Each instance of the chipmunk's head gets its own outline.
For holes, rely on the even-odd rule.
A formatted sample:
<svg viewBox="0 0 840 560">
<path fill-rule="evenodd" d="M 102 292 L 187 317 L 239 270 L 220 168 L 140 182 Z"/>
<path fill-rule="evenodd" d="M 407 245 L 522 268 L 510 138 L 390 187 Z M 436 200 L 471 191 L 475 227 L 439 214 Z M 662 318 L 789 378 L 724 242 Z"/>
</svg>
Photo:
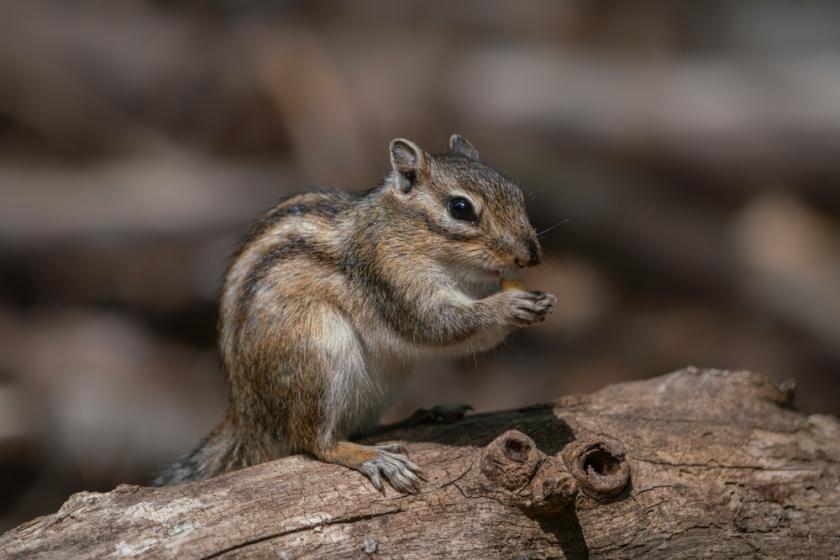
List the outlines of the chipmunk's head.
<svg viewBox="0 0 840 560">
<path fill-rule="evenodd" d="M 473 280 L 488 280 L 506 271 L 538 264 L 542 255 L 536 233 L 527 216 L 522 192 L 518 186 L 498 172 L 480 161 L 477 150 L 462 136 L 452 135 L 447 153 L 431 156 L 413 142 L 403 139 L 394 139 L 389 146 L 392 170 L 387 182 L 389 193 L 397 202 L 395 211 L 403 213 L 417 231 L 411 233 L 427 241 L 426 248 L 439 261 L 451 266 Z"/>
</svg>

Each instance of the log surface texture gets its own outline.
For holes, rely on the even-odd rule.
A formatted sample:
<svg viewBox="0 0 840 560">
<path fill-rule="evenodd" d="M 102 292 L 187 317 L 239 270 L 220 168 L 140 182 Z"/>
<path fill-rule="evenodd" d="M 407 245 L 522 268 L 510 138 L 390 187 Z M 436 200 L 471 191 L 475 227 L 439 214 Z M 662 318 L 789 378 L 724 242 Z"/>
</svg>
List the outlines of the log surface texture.
<svg viewBox="0 0 840 560">
<path fill-rule="evenodd" d="M 792 408 L 792 387 L 778 386 L 756 373 L 688 369 L 653 379 L 611 386 L 591 395 L 560 398 L 555 404 L 473 416 L 449 425 L 429 424 L 381 434 L 376 441 L 402 441 L 413 459 L 425 469 L 428 480 L 419 495 L 378 494 L 361 474 L 301 456 L 289 457 L 210 480 L 176 487 L 152 488 L 123 485 L 108 493 L 77 493 L 57 512 L 28 522 L 0 537 L 0 558 L 565 558 L 840 558 L 840 423 L 832 416 L 800 414 Z"/>
</svg>

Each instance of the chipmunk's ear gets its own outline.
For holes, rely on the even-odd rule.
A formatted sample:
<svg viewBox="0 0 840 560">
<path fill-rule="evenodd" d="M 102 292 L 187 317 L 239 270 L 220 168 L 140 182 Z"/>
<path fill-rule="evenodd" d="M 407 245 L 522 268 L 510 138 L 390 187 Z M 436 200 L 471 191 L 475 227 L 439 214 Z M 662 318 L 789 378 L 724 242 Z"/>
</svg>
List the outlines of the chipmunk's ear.
<svg viewBox="0 0 840 560">
<path fill-rule="evenodd" d="M 391 164 L 395 174 L 395 180 L 397 188 L 403 193 L 408 193 L 411 189 L 425 172 L 428 164 L 428 156 L 421 148 L 411 141 L 402 138 L 398 138 L 391 141 L 389 149 Z"/>
<path fill-rule="evenodd" d="M 458 154 L 473 160 L 479 161 L 479 154 L 476 148 L 467 140 L 463 137 L 457 134 L 453 134 L 450 138 L 449 145 L 449 153 Z"/>
</svg>

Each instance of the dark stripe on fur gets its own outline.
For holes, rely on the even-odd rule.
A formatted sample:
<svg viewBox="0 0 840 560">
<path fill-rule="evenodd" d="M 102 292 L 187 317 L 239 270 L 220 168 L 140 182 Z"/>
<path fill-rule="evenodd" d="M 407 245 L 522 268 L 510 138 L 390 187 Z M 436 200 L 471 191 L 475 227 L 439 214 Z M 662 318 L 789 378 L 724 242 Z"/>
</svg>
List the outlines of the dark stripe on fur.
<svg viewBox="0 0 840 560">
<path fill-rule="evenodd" d="M 239 291 L 236 302 L 235 319 L 235 340 L 239 339 L 246 318 L 250 313 L 250 306 L 260 285 L 266 278 L 278 265 L 287 260 L 303 256 L 309 259 L 339 269 L 338 259 L 321 249 L 315 241 L 299 236 L 293 236 L 267 250 L 249 271 Z"/>
<path fill-rule="evenodd" d="M 232 264 L 242 254 L 245 248 L 260 238 L 270 229 L 289 216 L 312 215 L 328 218 L 333 218 L 346 207 L 340 200 L 332 199 L 325 199 L 313 201 L 304 201 L 293 204 L 288 204 L 289 199 L 285 199 L 276 206 L 266 213 L 257 221 L 253 223 L 241 242 L 239 247 L 231 258 Z"/>
<path fill-rule="evenodd" d="M 429 215 L 424 212 L 421 215 L 422 222 L 429 231 L 448 240 L 464 242 L 471 241 L 477 238 L 479 234 L 473 235 L 469 235 L 451 231 L 436 223 L 434 221 Z"/>
</svg>

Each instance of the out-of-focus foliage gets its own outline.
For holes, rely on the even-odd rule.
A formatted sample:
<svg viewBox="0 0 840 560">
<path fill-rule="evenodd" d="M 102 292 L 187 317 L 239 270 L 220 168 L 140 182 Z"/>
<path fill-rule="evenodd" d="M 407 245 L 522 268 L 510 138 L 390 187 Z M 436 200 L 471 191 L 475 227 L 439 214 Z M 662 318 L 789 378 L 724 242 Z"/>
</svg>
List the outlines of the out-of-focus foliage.
<svg viewBox="0 0 840 560">
<path fill-rule="evenodd" d="M 378 182 L 387 169 L 386 143 L 395 136 L 410 137 L 431 150 L 443 150 L 452 131 L 466 135 L 489 160 L 523 185 L 548 254 L 546 265 L 527 274 L 528 285 L 557 294 L 558 310 L 545 324 L 517 335 L 501 349 L 473 360 L 421 367 L 391 418 L 443 401 L 466 401 L 481 410 L 524 405 L 625 380 L 656 375 L 688 364 L 753 369 L 799 382 L 798 403 L 806 412 L 840 412 L 840 165 L 840 7 L 837 3 L 736 0 L 705 2 L 535 1 L 387 2 L 60 0 L 5 0 L 0 5 L 0 477 L 0 529 L 56 508 L 74 489 L 107 489 L 119 482 L 143 482 L 151 469 L 189 448 L 220 416 L 226 396 L 215 350 L 216 295 L 226 258 L 249 220 L 276 199 L 314 184 L 361 190 Z"/>
</svg>

